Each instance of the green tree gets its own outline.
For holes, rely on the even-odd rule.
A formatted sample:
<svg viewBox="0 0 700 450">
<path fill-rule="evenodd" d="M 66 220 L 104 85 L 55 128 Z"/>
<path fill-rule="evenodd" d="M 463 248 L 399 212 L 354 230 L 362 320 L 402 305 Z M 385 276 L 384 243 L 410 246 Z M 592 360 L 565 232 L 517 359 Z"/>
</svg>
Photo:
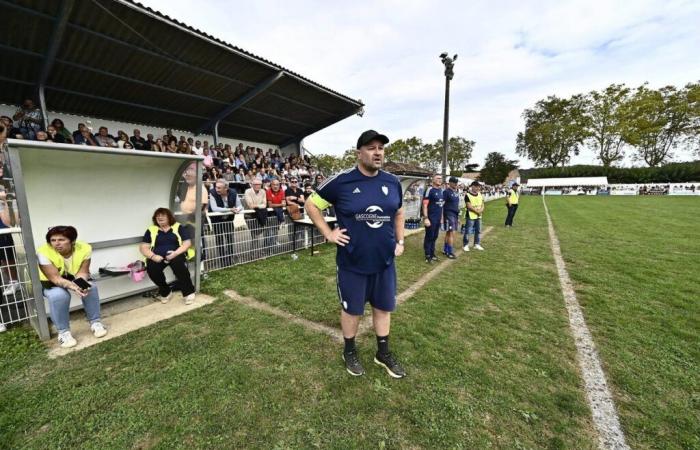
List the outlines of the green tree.
<svg viewBox="0 0 700 450">
<path fill-rule="evenodd" d="M 625 117 L 621 112 L 624 108 L 623 105 L 629 100 L 630 89 L 623 84 L 612 84 L 602 91 L 591 91 L 587 96 L 584 104 L 589 130 L 588 145 L 605 167 L 610 167 L 624 158 L 624 141 L 622 135 Z"/>
<path fill-rule="evenodd" d="M 414 137 L 406 139 L 401 139 L 394 141 L 385 147 L 385 160 L 389 162 L 403 163 L 420 164 L 423 157 L 424 149 L 425 145 L 420 138 Z"/>
<path fill-rule="evenodd" d="M 476 141 L 468 140 L 463 137 L 457 136 L 449 138 L 449 145 L 447 157 L 447 163 L 451 173 L 459 172 L 460 176 L 465 171 L 470 158 L 471 158 Z M 443 141 L 440 139 L 432 145 L 432 151 L 430 156 L 435 157 L 434 155 L 438 153 L 437 164 L 441 169 L 444 150 Z"/>
<path fill-rule="evenodd" d="M 507 160 L 504 154 L 497 152 L 490 152 L 487 156 L 484 164 L 479 176 L 480 180 L 489 185 L 497 185 L 503 183 L 510 171 L 515 169 L 518 167 L 518 160 Z"/>
<path fill-rule="evenodd" d="M 692 138 L 695 112 L 690 97 L 696 94 L 692 84 L 680 90 L 671 85 L 657 90 L 650 89 L 645 85 L 641 85 L 634 93 L 631 98 L 624 106 L 623 112 L 626 116 L 625 124 L 622 135 L 625 142 L 635 147 L 636 151 L 635 159 L 644 161 L 651 167 L 656 167 L 668 161 L 673 156 L 672 151 L 685 140 Z"/>
<path fill-rule="evenodd" d="M 569 162 L 572 154 L 578 155 L 582 144 L 589 134 L 588 129 L 588 120 L 584 113 L 585 99 L 580 95 L 576 95 L 568 99 L 564 99 L 549 95 L 547 99 L 538 101 L 533 109 L 526 109 L 522 115 L 525 120 L 525 132 L 518 132 L 516 149 L 517 153 L 532 160 L 537 167 L 546 166 L 557 167 Z"/>
</svg>

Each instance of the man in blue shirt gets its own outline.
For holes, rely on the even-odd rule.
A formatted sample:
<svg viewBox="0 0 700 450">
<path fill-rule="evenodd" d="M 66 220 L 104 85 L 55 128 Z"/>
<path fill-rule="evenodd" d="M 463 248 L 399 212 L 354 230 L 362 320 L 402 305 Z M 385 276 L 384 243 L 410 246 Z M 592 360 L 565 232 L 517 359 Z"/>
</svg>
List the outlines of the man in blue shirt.
<svg viewBox="0 0 700 450">
<path fill-rule="evenodd" d="M 424 249 L 426 261 L 429 264 L 438 260 L 435 254 L 435 243 L 439 234 L 441 224 L 443 221 L 443 212 L 444 200 L 442 186 L 442 176 L 437 174 L 432 177 L 432 185 L 425 190 L 422 203 L 422 214 L 424 218 L 425 233 L 424 240 Z"/>
<path fill-rule="evenodd" d="M 459 229 L 459 203 L 460 199 L 458 189 L 458 179 L 455 177 L 449 177 L 448 188 L 443 191 L 444 207 L 443 216 L 446 229 L 445 239 L 443 251 L 447 258 L 451 259 L 455 259 L 456 257 L 453 250 L 453 246 L 455 231 Z"/>
<path fill-rule="evenodd" d="M 364 375 L 364 370 L 357 353 L 355 339 L 366 301 L 371 304 L 378 347 L 374 362 L 384 368 L 393 378 L 404 378 L 405 372 L 389 349 L 390 316 L 396 305 L 396 276 L 394 257 L 402 255 L 404 248 L 404 221 L 401 185 L 396 177 L 381 170 L 384 158 L 384 146 L 389 141 L 387 137 L 372 130 L 367 130 L 359 138 L 357 144 L 358 165 L 325 180 L 305 203 L 306 212 L 327 241 L 337 244 L 337 283 L 341 309 L 340 321 L 345 343 L 343 355 L 347 372 L 354 376 Z M 332 230 L 323 218 L 322 211 L 332 205 L 335 209 L 338 226 Z"/>
</svg>

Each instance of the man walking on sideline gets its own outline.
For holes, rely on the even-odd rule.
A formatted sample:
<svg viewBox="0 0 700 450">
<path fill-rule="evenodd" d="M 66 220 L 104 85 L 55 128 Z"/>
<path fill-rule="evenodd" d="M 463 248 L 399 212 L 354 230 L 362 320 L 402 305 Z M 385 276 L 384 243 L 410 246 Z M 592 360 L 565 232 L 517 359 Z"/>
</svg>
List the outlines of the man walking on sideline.
<svg viewBox="0 0 700 450">
<path fill-rule="evenodd" d="M 519 186 L 517 182 L 513 182 L 506 198 L 506 202 L 508 210 L 506 219 L 505 220 L 505 227 L 513 227 L 513 219 L 518 208 L 519 196 L 518 190 L 518 186 Z"/>
<path fill-rule="evenodd" d="M 426 261 L 429 264 L 438 260 L 435 254 L 435 243 L 439 234 L 441 224 L 443 220 L 443 210 L 444 202 L 442 187 L 442 176 L 437 174 L 433 176 L 432 185 L 425 190 L 422 203 L 422 214 L 424 218 L 425 233 L 424 240 L 424 250 Z"/>
<path fill-rule="evenodd" d="M 455 231 L 459 229 L 459 204 L 458 179 L 450 176 L 447 189 L 445 189 L 443 194 L 444 204 L 444 212 L 443 214 L 446 231 L 443 252 L 448 259 L 456 259 L 453 248 Z"/>
<path fill-rule="evenodd" d="M 466 217 L 467 221 L 466 230 L 463 240 L 463 251 L 469 252 L 469 235 L 474 234 L 473 245 L 474 249 L 482 251 L 485 249 L 480 244 L 480 239 L 481 219 L 483 215 L 484 207 L 484 201 L 480 191 L 481 187 L 478 181 L 473 181 L 470 186 L 465 198 L 466 206 Z"/>
<path fill-rule="evenodd" d="M 358 356 L 355 339 L 366 301 L 371 304 L 378 349 L 373 362 L 386 369 L 393 378 L 403 378 L 406 372 L 389 350 L 390 318 L 396 304 L 396 274 L 394 258 L 404 252 L 404 219 L 401 185 L 396 177 L 381 170 L 384 159 L 384 146 L 390 140 L 385 136 L 371 129 L 361 134 L 357 143 L 358 165 L 325 180 L 305 203 L 305 209 L 311 220 L 327 240 L 337 245 L 337 284 L 341 307 L 340 321 L 345 343 L 343 354 L 346 370 L 353 376 L 364 375 L 364 369 Z M 322 211 L 332 205 L 335 209 L 338 226 L 332 230 L 323 218 Z"/>
</svg>

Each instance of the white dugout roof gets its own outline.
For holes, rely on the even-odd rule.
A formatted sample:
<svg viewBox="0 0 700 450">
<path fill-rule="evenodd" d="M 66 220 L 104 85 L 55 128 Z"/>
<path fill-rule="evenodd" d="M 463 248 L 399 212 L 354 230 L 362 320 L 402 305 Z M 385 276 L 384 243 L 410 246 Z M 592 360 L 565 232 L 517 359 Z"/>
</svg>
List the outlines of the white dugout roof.
<svg viewBox="0 0 700 450">
<path fill-rule="evenodd" d="M 530 179 L 526 182 L 527 187 L 550 187 L 573 186 L 601 186 L 608 185 L 607 177 L 571 177 L 567 178 L 552 178 Z"/>
</svg>

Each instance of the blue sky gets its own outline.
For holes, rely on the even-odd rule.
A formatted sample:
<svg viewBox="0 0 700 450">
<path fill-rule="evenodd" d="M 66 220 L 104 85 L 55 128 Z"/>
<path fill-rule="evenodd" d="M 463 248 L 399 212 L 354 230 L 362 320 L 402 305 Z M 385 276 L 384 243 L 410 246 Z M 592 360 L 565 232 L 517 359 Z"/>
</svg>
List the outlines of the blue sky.
<svg viewBox="0 0 700 450">
<path fill-rule="evenodd" d="M 143 0 L 144 4 L 239 47 L 263 57 L 366 104 L 364 117 L 351 117 L 307 138 L 304 145 L 314 153 L 340 154 L 353 145 L 362 130 L 374 128 L 394 139 L 416 136 L 431 142 L 442 137 L 444 86 L 443 66 L 437 56 L 443 51 L 459 54 L 451 91 L 450 136 L 464 136 L 477 142 L 473 160 L 481 165 L 487 152 L 500 151 L 530 167 L 530 163 L 515 155 L 515 135 L 523 128 L 522 111 L 548 95 L 569 96 L 621 82 L 633 87 L 648 81 L 653 88 L 671 84 L 679 86 L 700 79 L 700 1 L 445 1 L 393 0 L 348 2 L 259 0 L 252 2 L 169 0 Z M 592 153 L 586 149 L 573 163 L 595 163 Z M 690 154 L 678 151 L 675 160 L 689 160 Z"/>
</svg>

